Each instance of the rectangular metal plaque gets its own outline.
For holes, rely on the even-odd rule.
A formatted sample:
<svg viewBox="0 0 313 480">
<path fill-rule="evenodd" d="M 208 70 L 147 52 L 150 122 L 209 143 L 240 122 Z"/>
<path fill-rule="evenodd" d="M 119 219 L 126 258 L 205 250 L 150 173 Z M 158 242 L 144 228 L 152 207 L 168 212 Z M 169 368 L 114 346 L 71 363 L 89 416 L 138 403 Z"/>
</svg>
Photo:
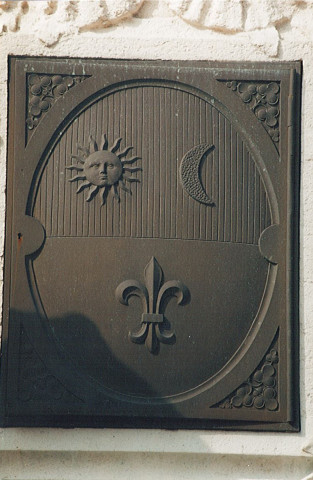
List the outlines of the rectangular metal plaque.
<svg viewBox="0 0 313 480">
<path fill-rule="evenodd" d="M 299 430 L 297 360 L 299 136 L 301 64 L 297 63 L 231 63 L 11 58 L 10 71 L 8 186 L 5 255 L 5 283 L 1 375 L 1 421 L 3 426 L 116 426 L 186 428 L 216 428 L 295 431 Z"/>
</svg>

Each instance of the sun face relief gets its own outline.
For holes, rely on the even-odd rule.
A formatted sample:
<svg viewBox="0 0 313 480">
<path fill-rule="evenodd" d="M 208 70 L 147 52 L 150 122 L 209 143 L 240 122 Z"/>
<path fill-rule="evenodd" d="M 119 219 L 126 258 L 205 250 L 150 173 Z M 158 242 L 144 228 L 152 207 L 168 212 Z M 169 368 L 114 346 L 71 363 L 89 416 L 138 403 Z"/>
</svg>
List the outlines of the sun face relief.
<svg viewBox="0 0 313 480">
<path fill-rule="evenodd" d="M 94 185 L 102 187 L 105 186 L 111 186 L 118 182 L 121 177 L 123 170 L 122 164 L 120 160 L 116 155 L 111 152 L 105 151 L 99 151 L 90 155 L 87 159 L 84 165 L 84 171 L 87 181 Z"/>
<path fill-rule="evenodd" d="M 88 195 L 86 199 L 87 202 L 91 201 L 97 193 L 101 191 L 102 197 L 102 205 L 104 205 L 108 194 L 113 186 L 114 198 L 119 202 L 120 198 L 118 187 L 130 194 L 131 190 L 125 186 L 124 181 L 130 182 L 139 182 L 140 180 L 134 177 L 125 175 L 125 171 L 131 173 L 142 170 L 140 167 L 132 167 L 131 165 L 141 158 L 137 156 L 126 159 L 127 154 L 133 147 L 128 147 L 119 153 L 115 153 L 119 148 L 122 139 L 118 138 L 110 149 L 108 149 L 107 135 L 103 134 L 102 141 L 99 147 L 96 141 L 90 136 L 89 144 L 86 148 L 78 145 L 78 149 L 83 153 L 80 155 L 72 155 L 72 158 L 76 159 L 79 164 L 65 167 L 70 170 L 75 170 L 79 173 L 68 181 L 71 182 L 84 180 L 75 193 L 80 193 L 86 188 L 90 187 Z"/>
</svg>

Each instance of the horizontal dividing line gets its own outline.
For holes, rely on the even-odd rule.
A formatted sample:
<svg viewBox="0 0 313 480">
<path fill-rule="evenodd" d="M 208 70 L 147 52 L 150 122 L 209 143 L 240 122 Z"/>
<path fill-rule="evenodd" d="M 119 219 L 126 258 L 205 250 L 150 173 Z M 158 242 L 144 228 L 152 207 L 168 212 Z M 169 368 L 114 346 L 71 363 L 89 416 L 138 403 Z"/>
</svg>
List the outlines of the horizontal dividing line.
<svg viewBox="0 0 313 480">
<path fill-rule="evenodd" d="M 245 245 L 249 245 L 258 247 L 258 243 L 238 242 L 225 241 L 221 240 L 220 241 L 216 240 L 200 239 L 196 238 L 192 239 L 177 238 L 161 237 L 147 237 L 117 236 L 104 235 L 102 236 L 98 235 L 88 236 L 66 236 L 64 235 L 60 236 L 50 235 L 46 235 L 46 238 L 58 238 L 56 239 L 69 238 L 87 239 L 98 238 L 122 239 L 143 240 L 154 240 L 156 241 L 161 240 L 180 241 L 185 241 L 189 242 L 193 241 L 205 243 L 221 243 L 226 244 Z"/>
</svg>

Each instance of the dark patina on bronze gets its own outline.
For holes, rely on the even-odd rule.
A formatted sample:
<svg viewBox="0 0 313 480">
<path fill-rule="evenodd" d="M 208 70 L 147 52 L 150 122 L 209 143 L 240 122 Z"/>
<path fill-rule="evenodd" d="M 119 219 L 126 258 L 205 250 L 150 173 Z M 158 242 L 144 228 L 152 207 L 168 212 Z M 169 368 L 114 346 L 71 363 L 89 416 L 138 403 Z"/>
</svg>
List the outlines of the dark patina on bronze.
<svg viewBox="0 0 313 480">
<path fill-rule="evenodd" d="M 299 431 L 298 398 L 298 224 L 301 64 L 296 62 L 276 63 L 233 63 L 55 59 L 11 57 L 10 62 L 10 85 L 5 280 L 1 369 L 1 426 L 114 426 L 178 428 L 198 428 Z"/>
</svg>

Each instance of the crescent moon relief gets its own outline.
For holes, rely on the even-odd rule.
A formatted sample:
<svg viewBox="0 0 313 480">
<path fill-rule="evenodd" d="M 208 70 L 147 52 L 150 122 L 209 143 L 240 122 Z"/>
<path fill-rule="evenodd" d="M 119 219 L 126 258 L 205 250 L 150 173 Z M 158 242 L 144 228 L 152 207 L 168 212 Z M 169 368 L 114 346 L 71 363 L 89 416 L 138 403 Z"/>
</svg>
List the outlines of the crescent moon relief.
<svg viewBox="0 0 313 480">
<path fill-rule="evenodd" d="M 206 205 L 211 206 L 215 205 L 214 201 L 208 196 L 203 187 L 200 176 L 200 167 L 206 153 L 212 152 L 216 146 L 203 143 L 194 147 L 185 154 L 181 162 L 180 169 L 180 176 L 182 185 L 186 192 L 195 200 Z"/>
</svg>

